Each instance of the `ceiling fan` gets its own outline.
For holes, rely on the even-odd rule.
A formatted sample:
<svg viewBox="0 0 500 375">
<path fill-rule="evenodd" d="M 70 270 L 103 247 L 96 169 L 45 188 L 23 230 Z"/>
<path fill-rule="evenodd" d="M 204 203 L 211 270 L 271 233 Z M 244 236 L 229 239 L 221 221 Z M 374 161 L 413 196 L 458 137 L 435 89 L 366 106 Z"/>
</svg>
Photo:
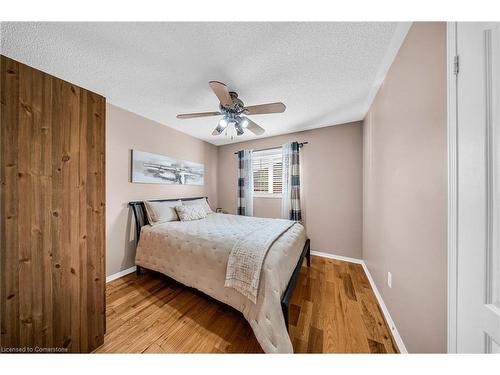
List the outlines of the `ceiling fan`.
<svg viewBox="0 0 500 375">
<path fill-rule="evenodd" d="M 204 112 L 198 113 L 178 114 L 176 118 L 185 119 L 213 116 L 223 116 L 219 121 L 215 129 L 213 130 L 212 135 L 220 135 L 231 125 L 233 125 L 238 136 L 243 135 L 246 128 L 256 135 L 262 135 L 266 130 L 244 115 L 268 114 L 273 113 L 280 113 L 284 112 L 286 108 L 284 104 L 279 102 L 250 106 L 246 107 L 236 92 L 230 91 L 225 84 L 217 81 L 210 81 L 209 85 L 220 101 L 219 111 L 215 112 Z"/>
</svg>

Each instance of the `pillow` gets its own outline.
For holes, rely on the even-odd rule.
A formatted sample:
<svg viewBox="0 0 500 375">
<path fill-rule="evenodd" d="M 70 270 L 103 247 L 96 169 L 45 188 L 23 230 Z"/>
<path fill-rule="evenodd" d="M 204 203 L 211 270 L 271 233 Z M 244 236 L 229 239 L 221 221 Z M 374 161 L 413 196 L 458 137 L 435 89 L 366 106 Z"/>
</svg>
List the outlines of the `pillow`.
<svg viewBox="0 0 500 375">
<path fill-rule="evenodd" d="M 146 211 L 147 218 L 150 225 L 155 225 L 160 224 L 166 222 L 174 221 L 178 221 L 179 219 L 176 212 L 175 207 L 183 203 L 179 200 L 175 201 L 166 201 L 162 202 L 146 201 L 144 203 Z"/>
<path fill-rule="evenodd" d="M 206 217 L 207 215 L 206 209 L 201 205 L 184 205 L 180 206 L 176 206 L 175 209 L 181 221 L 188 221 L 201 219 Z"/>
<path fill-rule="evenodd" d="M 190 200 L 182 201 L 182 204 L 186 206 L 199 205 L 201 205 L 205 210 L 207 214 L 209 214 L 213 213 L 213 211 L 210 207 L 208 203 L 206 198 L 202 198 L 200 199 Z"/>
</svg>

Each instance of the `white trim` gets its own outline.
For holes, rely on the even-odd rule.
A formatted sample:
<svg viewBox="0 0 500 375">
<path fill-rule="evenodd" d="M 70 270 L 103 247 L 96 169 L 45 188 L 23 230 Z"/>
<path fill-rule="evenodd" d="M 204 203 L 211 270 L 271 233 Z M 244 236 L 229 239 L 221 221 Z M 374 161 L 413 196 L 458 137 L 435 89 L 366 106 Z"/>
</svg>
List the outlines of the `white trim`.
<svg viewBox="0 0 500 375">
<path fill-rule="evenodd" d="M 106 283 L 110 282 L 126 275 L 132 273 L 136 271 L 136 266 L 134 266 L 127 269 L 123 270 L 111 275 L 106 277 Z"/>
<path fill-rule="evenodd" d="M 391 66 L 400 48 L 403 43 L 412 24 L 412 22 L 398 22 L 398 24 L 388 47 L 380 65 L 371 89 L 364 103 L 363 118 L 365 118 L 379 90 L 382 85 Z"/>
<path fill-rule="evenodd" d="M 363 260 L 355 258 L 348 257 L 327 253 L 311 250 L 311 255 L 317 256 L 325 258 L 340 260 L 352 263 L 361 264 L 363 264 Z"/>
<path fill-rule="evenodd" d="M 391 316 L 388 309 L 383 300 L 381 295 L 378 290 L 374 281 L 364 261 L 361 262 L 362 266 L 369 281 L 373 291 L 376 297 L 380 307 L 384 315 L 385 319 L 391 330 L 392 334 L 400 353 L 403 354 L 408 354 L 407 350 L 401 337 Z"/>
<path fill-rule="evenodd" d="M 253 195 L 254 198 L 258 198 L 273 199 L 282 199 L 282 193 L 272 193 L 258 192 L 254 192 Z"/>
<path fill-rule="evenodd" d="M 384 317 L 390 329 L 397 346 L 400 353 L 404 354 L 408 353 L 403 341 L 389 312 L 389 311 L 383 300 L 369 271 L 364 261 L 360 259 L 341 256 L 322 252 L 315 251 L 311 251 L 311 255 L 332 259 L 340 260 L 344 261 L 358 264 L 362 265 L 364 271 L 368 279 L 372 289 L 375 295 L 379 305 L 384 315 Z"/>
<path fill-rule="evenodd" d="M 454 72 L 454 59 L 457 54 L 457 22 L 447 22 L 447 127 L 448 149 L 448 235 L 448 281 L 447 302 L 448 306 L 447 321 L 447 329 L 448 333 L 447 342 L 447 349 L 448 353 L 457 353 L 457 279 L 458 275 L 457 268 L 457 260 L 458 250 L 457 246 L 458 226 L 458 157 L 457 153 L 458 149 L 457 144 L 457 77 Z"/>
</svg>

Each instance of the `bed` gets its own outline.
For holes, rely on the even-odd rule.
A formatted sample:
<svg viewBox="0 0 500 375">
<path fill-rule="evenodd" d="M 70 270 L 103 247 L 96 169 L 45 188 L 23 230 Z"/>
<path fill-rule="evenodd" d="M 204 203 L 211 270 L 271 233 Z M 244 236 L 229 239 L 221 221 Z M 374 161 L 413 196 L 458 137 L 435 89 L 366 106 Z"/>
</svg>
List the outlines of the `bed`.
<svg viewBox="0 0 500 375">
<path fill-rule="evenodd" d="M 241 312 L 252 328 L 258 341 L 266 353 L 292 353 L 293 349 L 288 333 L 288 318 L 289 302 L 305 257 L 310 267 L 310 241 L 307 237 L 304 227 L 299 223 L 290 223 L 288 228 L 272 242 L 263 260 L 257 297 L 253 300 L 235 289 L 225 286 L 230 255 L 235 242 L 246 233 L 257 232 L 262 228 L 274 225 L 280 219 L 270 219 L 249 217 L 218 213 L 213 213 L 202 219 L 190 221 L 174 221 L 152 226 L 148 225 L 147 217 L 143 201 L 128 202 L 133 210 L 136 223 L 136 235 L 138 240 L 136 258 L 138 273 L 142 268 L 159 272 L 191 288 L 196 289 L 213 298 Z M 154 202 L 179 201 L 178 199 L 154 200 Z M 179 199 L 183 201 L 201 199 L 197 197 Z"/>
</svg>

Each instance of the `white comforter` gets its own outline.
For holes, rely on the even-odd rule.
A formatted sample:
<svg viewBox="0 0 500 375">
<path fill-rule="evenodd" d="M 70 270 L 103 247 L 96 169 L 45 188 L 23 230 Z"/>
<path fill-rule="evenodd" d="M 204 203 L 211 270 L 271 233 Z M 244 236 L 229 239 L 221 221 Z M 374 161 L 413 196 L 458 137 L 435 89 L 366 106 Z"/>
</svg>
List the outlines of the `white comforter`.
<svg viewBox="0 0 500 375">
<path fill-rule="evenodd" d="M 229 305 L 242 312 L 250 324 L 261 346 L 266 353 L 292 353 L 293 349 L 285 324 L 280 304 L 282 295 L 287 286 L 294 268 L 297 263 L 306 240 L 305 228 L 300 224 L 296 223 L 278 237 L 269 249 L 262 268 L 257 303 L 254 303 L 234 289 L 224 286 L 229 255 L 235 243 L 252 231 L 266 223 L 270 223 L 275 219 L 268 219 L 222 214 L 210 214 L 206 219 L 183 222 L 178 221 L 161 224 L 153 227 L 143 226 L 135 260 L 137 265 L 163 273 L 186 285 L 200 290 L 214 298 Z"/>
</svg>

